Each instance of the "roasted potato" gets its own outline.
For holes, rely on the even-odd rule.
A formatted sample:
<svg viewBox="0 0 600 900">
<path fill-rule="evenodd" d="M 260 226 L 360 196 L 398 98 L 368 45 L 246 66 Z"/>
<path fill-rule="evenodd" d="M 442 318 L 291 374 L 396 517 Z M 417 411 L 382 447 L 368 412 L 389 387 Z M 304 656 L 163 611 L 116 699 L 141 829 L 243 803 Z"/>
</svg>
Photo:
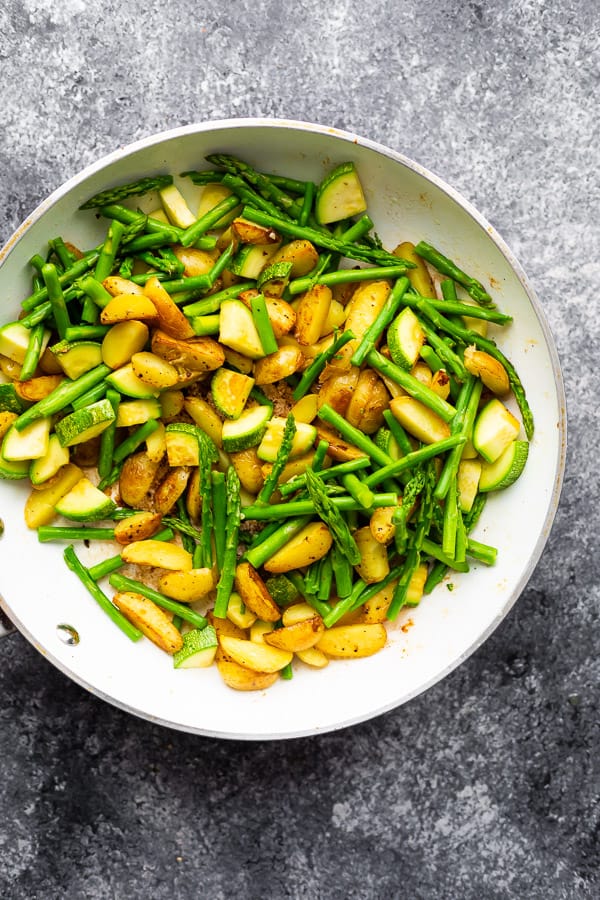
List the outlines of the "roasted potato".
<svg viewBox="0 0 600 900">
<path fill-rule="evenodd" d="M 380 624 L 355 624 L 350 625 L 334 627 L 325 631 L 321 636 L 316 647 L 328 656 L 336 658 L 358 658 L 365 657 L 375 654 L 385 646 L 387 637 L 386 629 Z"/>
<path fill-rule="evenodd" d="M 31 529 L 35 529 L 42 525 L 50 524 L 56 516 L 55 507 L 59 500 L 67 494 L 84 476 L 83 471 L 72 462 L 63 467 L 57 475 L 58 477 L 52 480 L 52 484 L 46 485 L 40 490 L 32 490 L 25 504 L 24 515 L 26 525 Z"/>
<path fill-rule="evenodd" d="M 265 643 L 260 643 L 224 636 L 220 639 L 220 643 L 227 656 L 240 665 L 255 672 L 275 673 L 279 671 L 287 665 L 293 658 L 293 653 L 270 646 Z"/>
<path fill-rule="evenodd" d="M 186 488 L 190 475 L 190 468 L 181 466 L 174 468 L 168 473 L 158 486 L 155 492 L 153 504 L 155 510 L 163 514 L 167 514 L 173 507 Z"/>
<path fill-rule="evenodd" d="M 256 570 L 247 562 L 243 562 L 236 567 L 235 582 L 236 589 L 245 605 L 260 619 L 270 622 L 278 621 L 281 615 L 279 608 L 268 591 L 264 582 Z"/>
<path fill-rule="evenodd" d="M 389 396 L 384 384 L 375 372 L 371 369 L 364 369 L 360 374 L 346 410 L 345 416 L 348 422 L 366 434 L 374 434 L 383 424 L 383 412 L 388 408 Z"/>
<path fill-rule="evenodd" d="M 257 385 L 273 384 L 290 376 L 302 368 L 304 357 L 300 350 L 289 346 L 283 346 L 273 353 L 256 361 L 254 367 L 254 377 Z"/>
<path fill-rule="evenodd" d="M 368 525 L 357 530 L 352 534 L 361 554 L 361 562 L 355 568 L 359 575 L 367 584 L 376 583 L 384 579 L 389 573 L 389 564 L 387 550 L 384 544 L 375 539 Z"/>
<path fill-rule="evenodd" d="M 102 343 L 102 358 L 104 363 L 114 369 L 118 368 L 129 363 L 133 355 L 143 350 L 147 343 L 149 336 L 149 328 L 142 322 L 134 320 L 115 324 L 104 337 Z"/>
<path fill-rule="evenodd" d="M 284 650 L 295 652 L 308 649 L 316 644 L 324 630 L 323 620 L 316 612 L 312 617 L 275 630 L 265 635 L 264 640 L 269 645 Z"/>
<path fill-rule="evenodd" d="M 183 639 L 178 629 L 174 626 L 165 612 L 153 602 L 140 594 L 133 592 L 124 592 L 115 594 L 113 601 L 117 607 L 127 618 L 155 644 L 161 649 L 170 654 L 174 653 L 182 647 Z"/>
<path fill-rule="evenodd" d="M 102 324 L 109 325 L 132 320 L 154 323 L 158 322 L 158 312 L 151 300 L 142 294 L 131 293 L 117 295 L 101 310 L 100 319 Z"/>
<path fill-rule="evenodd" d="M 124 503 L 133 508 L 146 508 L 149 502 L 148 496 L 158 472 L 160 460 L 152 460 L 144 450 L 130 456 L 126 459 L 120 474 L 119 483 L 120 494 Z"/>
<path fill-rule="evenodd" d="M 159 328 L 167 334 L 177 339 L 195 338 L 195 333 L 190 322 L 158 280 L 154 277 L 148 280 L 144 287 L 144 294 L 151 300 L 157 311 Z"/>
<path fill-rule="evenodd" d="M 310 345 L 318 341 L 323 327 L 329 313 L 332 297 L 330 288 L 321 284 L 316 284 L 302 296 L 296 314 L 295 336 L 301 345 Z"/>
<path fill-rule="evenodd" d="M 43 399 L 47 396 L 65 380 L 63 376 L 57 374 L 40 376 L 21 382 L 17 382 L 14 384 L 17 395 L 22 399 L 29 402 L 36 402 Z"/>
<path fill-rule="evenodd" d="M 326 525 L 321 522 L 313 522 L 306 526 L 282 548 L 273 555 L 264 565 L 266 571 L 277 574 L 294 570 L 309 565 L 325 556 L 331 547 L 332 543 L 332 536 Z"/>
<path fill-rule="evenodd" d="M 181 367 L 194 373 L 212 371 L 224 364 L 225 356 L 222 347 L 216 341 L 209 337 L 196 337 L 184 340 L 178 339 L 157 328 L 152 335 L 152 351 L 175 366 Z"/>
<path fill-rule="evenodd" d="M 264 484 L 264 480 L 261 468 L 262 464 L 257 455 L 256 447 L 252 447 L 245 450 L 233 452 L 229 454 L 231 462 L 240 480 L 241 484 L 245 490 L 252 494 L 258 494 Z"/>
<path fill-rule="evenodd" d="M 145 540 L 152 537 L 161 528 L 162 517 L 160 514 L 148 511 L 144 511 L 128 517 L 117 522 L 114 527 L 114 535 L 117 542 L 122 545 L 126 545 L 138 541 Z"/>
<path fill-rule="evenodd" d="M 508 393 L 510 389 L 510 384 L 506 370 L 502 364 L 488 353 L 477 349 L 473 346 L 468 346 L 464 352 L 464 360 L 465 368 L 472 374 L 480 378 L 484 385 L 497 396 L 502 396 Z"/>
<path fill-rule="evenodd" d="M 121 557 L 125 562 L 143 566 L 148 566 L 183 572 L 189 572 L 193 568 L 192 555 L 182 547 L 176 544 L 148 539 L 126 544 L 121 553 Z"/>
<path fill-rule="evenodd" d="M 217 658 L 217 668 L 223 680 L 227 686 L 235 690 L 242 691 L 256 691 L 265 690 L 274 684 L 278 680 L 279 676 L 278 670 L 272 673 L 257 672 L 240 665 L 232 660 Z"/>
<path fill-rule="evenodd" d="M 179 571 L 175 570 L 164 573 L 159 579 L 159 590 L 167 596 L 180 602 L 191 603 L 201 600 L 209 594 L 215 586 L 213 570 L 207 567 Z"/>
<path fill-rule="evenodd" d="M 407 395 L 392 399 L 389 405 L 394 416 L 409 433 L 420 441 L 429 444 L 442 440 L 450 436 L 450 427 L 435 412 L 413 397 Z"/>
<path fill-rule="evenodd" d="M 320 387 L 317 397 L 318 409 L 327 404 L 341 415 L 345 417 L 357 385 L 361 373 L 358 367 L 352 366 L 345 372 L 337 373 L 329 371 L 329 376 Z"/>
</svg>

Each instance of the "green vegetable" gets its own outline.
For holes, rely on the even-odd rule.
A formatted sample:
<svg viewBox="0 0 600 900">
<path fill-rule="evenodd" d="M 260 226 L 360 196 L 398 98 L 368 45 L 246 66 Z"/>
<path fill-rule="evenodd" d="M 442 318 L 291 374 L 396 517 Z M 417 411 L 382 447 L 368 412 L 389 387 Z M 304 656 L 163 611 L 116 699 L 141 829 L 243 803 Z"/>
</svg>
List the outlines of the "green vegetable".
<svg viewBox="0 0 600 900">
<path fill-rule="evenodd" d="M 306 474 L 306 484 L 309 495 L 314 505 L 316 513 L 329 528 L 335 544 L 338 549 L 352 565 L 357 565 L 361 559 L 361 555 L 357 545 L 343 517 L 332 499 L 325 493 L 322 481 L 308 468 Z M 358 504 L 362 506 L 362 500 Z"/>
<path fill-rule="evenodd" d="M 121 200 L 153 191 L 159 190 L 173 183 L 173 179 L 171 175 L 162 175 L 160 176 L 148 177 L 107 190 L 98 193 L 89 199 L 79 207 L 82 210 L 93 209 L 106 206 L 110 204 L 119 203 Z"/>
<path fill-rule="evenodd" d="M 218 618 L 226 618 L 228 604 L 235 576 L 238 536 L 241 518 L 240 483 L 234 468 L 229 467 L 226 477 L 227 505 L 226 536 L 223 565 L 217 587 L 217 592 L 214 609 L 214 615 Z"/>
</svg>

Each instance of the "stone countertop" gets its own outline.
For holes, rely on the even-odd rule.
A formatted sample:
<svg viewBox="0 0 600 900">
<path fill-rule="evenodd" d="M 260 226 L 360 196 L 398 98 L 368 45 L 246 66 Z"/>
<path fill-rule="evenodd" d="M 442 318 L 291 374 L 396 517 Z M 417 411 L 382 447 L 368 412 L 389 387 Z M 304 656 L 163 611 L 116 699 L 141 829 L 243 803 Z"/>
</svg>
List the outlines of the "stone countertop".
<svg viewBox="0 0 600 900">
<path fill-rule="evenodd" d="M 149 133 L 203 119 L 264 115 L 317 121 L 367 135 L 417 160 L 458 188 L 496 227 L 523 263 L 543 304 L 561 356 L 569 406 L 570 447 L 562 500 L 546 550 L 518 604 L 487 642 L 454 673 L 406 706 L 345 731 L 286 742 L 249 744 L 197 738 L 140 721 L 91 696 L 54 669 L 17 633 L 0 643 L 0 848 L 0 896 L 16 900 L 144 898 L 427 898 L 591 898 L 599 896 L 600 783 L 598 678 L 598 480 L 597 476 L 600 240 L 599 115 L 600 15 L 593 0 L 477 2 L 438 0 L 350 3 L 207 2 L 7 0 L 0 10 L 0 198 L 0 243 L 50 191 L 99 156 Z"/>
</svg>

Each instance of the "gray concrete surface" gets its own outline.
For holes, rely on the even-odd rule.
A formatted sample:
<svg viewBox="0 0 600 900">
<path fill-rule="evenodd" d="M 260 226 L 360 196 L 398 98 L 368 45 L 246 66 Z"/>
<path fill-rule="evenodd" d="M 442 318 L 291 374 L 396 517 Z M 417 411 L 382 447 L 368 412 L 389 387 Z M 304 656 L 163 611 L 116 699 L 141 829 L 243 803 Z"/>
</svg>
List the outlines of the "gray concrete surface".
<svg viewBox="0 0 600 900">
<path fill-rule="evenodd" d="M 570 413 L 570 448 L 562 503 L 546 550 L 518 605 L 483 647 L 449 678 L 403 708 L 344 732 L 288 742 L 254 745 L 197 739 L 134 719 L 87 694 L 58 673 L 16 633 L 0 643 L 0 895 L 8 900 L 176 898 L 398 898 L 567 900 L 600 896 L 600 786 L 598 696 L 598 441 L 600 240 L 599 115 L 600 14 L 594 0 L 475 2 L 314 2 L 125 2 L 78 0 L 6 0 L 0 11 L 0 237 L 2 242 L 43 197 L 86 164 L 116 147 L 158 130 L 207 118 L 265 114 L 318 121 L 366 134 L 416 159 L 452 183 L 490 219 L 522 261 L 542 300 L 562 358 Z"/>
</svg>

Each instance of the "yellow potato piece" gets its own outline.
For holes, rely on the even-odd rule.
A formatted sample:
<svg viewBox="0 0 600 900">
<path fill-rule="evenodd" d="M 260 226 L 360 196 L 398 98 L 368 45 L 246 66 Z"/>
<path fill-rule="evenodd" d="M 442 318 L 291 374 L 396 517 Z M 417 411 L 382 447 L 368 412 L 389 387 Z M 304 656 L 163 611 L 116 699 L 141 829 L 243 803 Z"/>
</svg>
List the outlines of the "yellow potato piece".
<svg viewBox="0 0 600 900">
<path fill-rule="evenodd" d="M 0 411 L 0 442 L 8 431 L 14 422 L 19 417 L 16 413 L 8 411 Z"/>
<path fill-rule="evenodd" d="M 301 422 L 309 424 L 316 418 L 318 410 L 318 395 L 314 394 L 307 394 L 295 404 L 290 411 L 296 422 Z"/>
<path fill-rule="evenodd" d="M 370 519 L 369 526 L 373 538 L 379 543 L 386 545 L 392 541 L 395 535 L 396 527 L 393 522 L 393 517 L 397 508 L 393 507 L 383 507 L 375 509 Z"/>
<path fill-rule="evenodd" d="M 346 410 L 346 420 L 365 434 L 373 434 L 383 425 L 383 412 L 388 408 L 389 396 L 384 384 L 375 372 L 370 369 L 364 369 L 360 373 L 356 386 Z"/>
<path fill-rule="evenodd" d="M 275 352 L 261 359 L 257 360 L 254 366 L 254 377 L 257 385 L 272 384 L 290 376 L 303 367 L 304 357 L 299 348 L 285 346 L 280 348 Z"/>
<path fill-rule="evenodd" d="M 125 546 L 121 554 L 122 558 L 125 562 L 174 570 L 190 571 L 193 566 L 192 555 L 179 545 L 150 539 L 150 540 L 137 541 Z"/>
<path fill-rule="evenodd" d="M 264 640 L 269 645 L 284 650 L 294 652 L 301 651 L 311 648 L 316 644 L 324 630 L 323 620 L 320 615 L 315 614 L 310 618 L 273 631 L 265 635 Z"/>
<path fill-rule="evenodd" d="M 132 356 L 142 350 L 148 341 L 149 329 L 143 322 L 133 320 L 116 324 L 107 333 L 102 342 L 102 358 L 104 363 L 114 369 L 120 368 L 130 362 Z"/>
<path fill-rule="evenodd" d="M 244 562 L 237 566 L 235 577 L 236 589 L 245 605 L 260 619 L 270 622 L 278 621 L 281 615 L 279 608 L 269 593 L 263 580 L 250 563 Z"/>
<path fill-rule="evenodd" d="M 182 466 L 172 469 L 161 482 L 157 488 L 154 497 L 154 509 L 158 512 L 165 514 L 169 512 L 186 489 L 190 476 L 190 468 Z"/>
<path fill-rule="evenodd" d="M 56 515 L 54 507 L 58 501 L 70 491 L 84 476 L 83 470 L 70 462 L 59 471 L 57 479 L 53 479 L 52 484 L 47 486 L 40 490 L 33 490 L 25 503 L 24 516 L 26 524 L 29 528 L 34 529 L 52 522 Z"/>
<path fill-rule="evenodd" d="M 484 385 L 496 395 L 502 396 L 508 393 L 510 389 L 510 384 L 506 370 L 502 364 L 489 354 L 472 346 L 465 348 L 464 359 L 465 368 L 472 374 L 480 378 Z"/>
<path fill-rule="evenodd" d="M 184 404 L 185 410 L 194 421 L 198 425 L 210 436 L 218 448 L 222 446 L 222 422 L 218 415 L 206 400 L 199 397 L 190 397 L 185 400 Z"/>
<path fill-rule="evenodd" d="M 123 502 L 133 508 L 139 508 L 146 505 L 148 493 L 154 482 L 160 463 L 160 459 L 151 459 L 146 452 L 142 451 L 129 456 L 125 461 L 119 479 L 119 489 Z"/>
<path fill-rule="evenodd" d="M 230 595 L 227 611 L 227 618 L 241 629 L 252 627 L 256 620 L 256 615 L 244 605 L 240 595 L 233 591 Z"/>
<path fill-rule="evenodd" d="M 220 640 L 223 650 L 232 660 L 245 668 L 258 672 L 274 673 L 285 667 L 293 659 L 293 653 L 263 644 L 231 637 L 223 636 Z"/>
<path fill-rule="evenodd" d="M 279 676 L 278 672 L 270 673 L 256 672 L 242 666 L 231 660 L 221 659 L 217 659 L 217 668 L 223 680 L 227 686 L 235 690 L 242 691 L 255 691 L 264 690 L 270 687 L 278 680 Z"/>
<path fill-rule="evenodd" d="M 314 668 L 323 668 L 328 665 L 329 661 L 326 655 L 316 647 L 312 647 L 305 650 L 299 651 L 296 652 L 296 656 L 304 663 Z"/>
<path fill-rule="evenodd" d="M 131 359 L 131 363 L 134 374 L 142 381 L 149 386 L 159 389 L 171 387 L 178 383 L 179 377 L 177 369 L 168 362 L 152 353 L 147 351 L 135 353 Z"/>
<path fill-rule="evenodd" d="M 126 545 L 136 541 L 144 540 L 150 538 L 160 529 L 162 518 L 160 514 L 155 513 L 148 511 L 144 511 L 116 522 L 114 529 L 114 535 L 115 539 L 119 544 Z"/>
<path fill-rule="evenodd" d="M 113 297 L 122 294 L 137 294 L 141 296 L 144 292 L 142 287 L 130 280 L 116 275 L 109 276 L 102 282 L 103 286 Z"/>
<path fill-rule="evenodd" d="M 148 298 L 143 295 L 128 293 L 116 295 L 101 311 L 100 318 L 101 324 L 112 324 L 132 320 L 139 320 L 153 322 L 158 322 L 158 313 L 156 307 Z"/>
<path fill-rule="evenodd" d="M 255 447 L 244 450 L 230 453 L 230 460 L 240 480 L 242 487 L 251 494 L 258 494 L 262 487 L 264 482 L 261 465 Z"/>
<path fill-rule="evenodd" d="M 159 590 L 167 596 L 181 602 L 191 603 L 203 599 L 214 588 L 214 577 L 212 569 L 204 567 L 185 571 L 171 571 L 164 574 L 159 578 Z"/>
<path fill-rule="evenodd" d="M 390 409 L 393 415 L 410 434 L 426 444 L 430 444 L 446 438 L 450 436 L 450 429 L 448 424 L 441 419 L 436 413 L 419 401 L 407 395 L 395 398 L 390 401 Z"/>
<path fill-rule="evenodd" d="M 155 276 L 149 279 L 144 288 L 144 295 L 151 300 L 157 311 L 159 326 L 163 331 L 176 338 L 186 339 L 194 337 L 195 333 L 190 322 Z"/>
<path fill-rule="evenodd" d="M 362 621 L 366 624 L 384 623 L 386 620 L 386 615 L 398 583 L 398 579 L 394 579 L 390 584 L 383 588 L 363 604 Z"/>
<path fill-rule="evenodd" d="M 336 627 L 326 630 L 320 638 L 316 646 L 329 657 L 340 658 L 361 658 L 375 654 L 384 647 L 387 639 L 387 634 L 383 624 L 355 624 Z"/>
<path fill-rule="evenodd" d="M 265 644 L 265 636 L 274 630 L 274 623 L 265 621 L 257 618 L 250 627 L 249 634 L 249 640 L 255 643 Z"/>
<path fill-rule="evenodd" d="M 313 522 L 306 526 L 282 548 L 273 555 L 264 565 L 266 571 L 277 574 L 283 573 L 309 565 L 325 556 L 331 547 L 333 540 L 328 528 L 323 522 Z"/>
<path fill-rule="evenodd" d="M 147 637 L 160 648 L 171 655 L 183 646 L 183 639 L 178 629 L 174 626 L 165 612 L 152 601 L 134 592 L 125 592 L 114 595 L 113 602 L 129 620 Z"/>
<path fill-rule="evenodd" d="M 282 616 L 282 622 L 284 626 L 289 626 L 312 618 L 315 614 L 315 611 L 308 603 L 302 602 L 291 605 L 284 610 Z"/>
<path fill-rule="evenodd" d="M 63 375 L 54 374 L 35 377 L 23 382 L 16 382 L 14 386 L 16 392 L 21 399 L 32 402 L 36 402 L 46 397 L 65 380 Z"/>
<path fill-rule="evenodd" d="M 373 536 L 370 526 L 365 526 L 355 531 L 353 535 L 355 541 L 361 554 L 361 561 L 355 568 L 361 578 L 368 584 L 382 581 L 389 573 L 389 565 L 387 547 Z"/>
<path fill-rule="evenodd" d="M 329 312 L 332 299 L 332 294 L 330 288 L 321 284 L 316 284 L 302 296 L 296 312 L 296 319 L 295 336 L 299 343 L 305 345 L 313 344 L 318 341 Z"/>
</svg>

